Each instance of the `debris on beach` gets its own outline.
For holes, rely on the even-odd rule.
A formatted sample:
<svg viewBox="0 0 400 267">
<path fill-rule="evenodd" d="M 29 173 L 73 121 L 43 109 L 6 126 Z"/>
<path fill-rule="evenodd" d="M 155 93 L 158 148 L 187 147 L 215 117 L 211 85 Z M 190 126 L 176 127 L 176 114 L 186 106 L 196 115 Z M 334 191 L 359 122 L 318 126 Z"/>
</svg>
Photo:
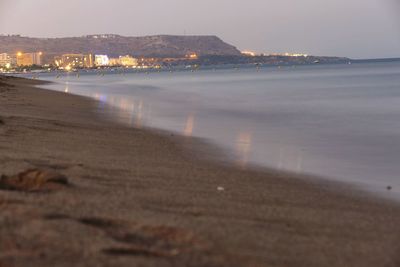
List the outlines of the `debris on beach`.
<svg viewBox="0 0 400 267">
<path fill-rule="evenodd" d="M 128 247 L 114 248 L 105 249 L 102 251 L 106 254 L 113 255 L 120 255 L 133 256 L 140 255 L 138 256 L 157 257 L 173 257 L 178 255 L 179 251 L 172 250 L 170 251 L 165 252 L 161 250 L 154 249 L 143 246 L 132 246 Z"/>
<path fill-rule="evenodd" d="M 42 192 L 56 190 L 66 186 L 69 184 L 67 177 L 58 173 L 50 171 L 35 169 L 30 169 L 13 176 L 2 175 L 0 179 L 0 190 L 26 191 L 27 192 Z"/>
<path fill-rule="evenodd" d="M 221 192 L 226 190 L 225 189 L 225 188 L 221 186 L 217 187 L 217 190 Z"/>
<path fill-rule="evenodd" d="M 103 253 L 110 255 L 131 256 L 161 257 L 168 258 L 185 257 L 185 255 L 194 255 L 209 251 L 210 247 L 209 243 L 197 238 L 192 232 L 184 229 L 162 225 L 157 226 L 147 225 L 143 225 L 135 223 L 129 223 L 110 219 L 92 218 L 82 218 L 77 221 L 87 225 L 101 229 L 119 245 L 114 246 L 103 250 Z"/>
</svg>

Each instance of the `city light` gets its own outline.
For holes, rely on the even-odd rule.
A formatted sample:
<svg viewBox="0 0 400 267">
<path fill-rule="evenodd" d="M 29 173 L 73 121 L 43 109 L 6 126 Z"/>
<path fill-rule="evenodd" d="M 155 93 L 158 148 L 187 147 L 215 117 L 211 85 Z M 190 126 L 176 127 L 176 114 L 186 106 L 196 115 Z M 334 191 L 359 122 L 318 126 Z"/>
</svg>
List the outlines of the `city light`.
<svg viewBox="0 0 400 267">
<path fill-rule="evenodd" d="M 251 51 L 242 51 L 241 53 L 246 56 L 252 56 L 252 57 L 256 56 L 256 53 Z"/>
<path fill-rule="evenodd" d="M 98 66 L 108 66 L 110 62 L 109 57 L 106 55 L 95 55 L 95 65 Z"/>
<path fill-rule="evenodd" d="M 186 57 L 193 60 L 198 59 L 198 55 L 195 53 L 191 53 L 186 56 Z"/>
<path fill-rule="evenodd" d="M 50 72 L 53 68 L 67 71 L 71 71 L 79 69 L 92 68 L 123 68 L 146 69 L 160 69 L 168 66 L 175 65 L 185 64 L 186 67 L 196 68 L 204 63 L 194 64 L 188 61 L 198 60 L 202 60 L 198 53 L 194 52 L 189 52 L 182 56 L 170 57 L 166 58 L 162 57 L 134 57 L 130 54 L 111 57 L 105 54 L 97 54 L 99 55 L 81 53 L 56 55 L 49 61 L 49 57 L 44 57 L 45 54 L 52 54 L 49 52 L 44 51 L 32 52 L 28 52 L 19 51 L 14 54 L 0 53 L 0 67 L 8 71 L 13 71 L 13 67 L 30 66 L 36 66 L 47 67 Z M 245 50 L 240 52 L 243 58 L 256 57 L 255 60 L 262 62 L 276 62 L 280 60 L 293 60 L 291 59 L 278 59 L 275 57 L 292 57 L 296 60 L 301 57 L 307 62 L 309 55 L 301 53 L 281 53 L 267 54 L 259 53 L 249 50 Z M 91 38 L 112 38 L 112 35 L 99 35 L 97 36 L 91 36 Z M 252 64 L 257 62 L 252 59 L 248 59 Z M 206 61 L 208 57 L 204 57 Z"/>
<path fill-rule="evenodd" d="M 293 57 L 306 57 L 310 56 L 308 54 L 296 53 L 291 53 L 285 52 L 287 53 L 277 53 L 269 54 L 269 56 L 278 56 Z"/>
</svg>

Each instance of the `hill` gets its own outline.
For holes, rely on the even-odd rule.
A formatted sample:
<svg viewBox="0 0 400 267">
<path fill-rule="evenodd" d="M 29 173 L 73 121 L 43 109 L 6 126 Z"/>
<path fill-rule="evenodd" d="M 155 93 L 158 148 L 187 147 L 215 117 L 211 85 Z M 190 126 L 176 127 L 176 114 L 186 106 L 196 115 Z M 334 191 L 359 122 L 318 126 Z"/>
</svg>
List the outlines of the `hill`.
<svg viewBox="0 0 400 267">
<path fill-rule="evenodd" d="M 13 53 L 20 51 L 28 52 L 43 51 L 47 56 L 51 56 L 69 53 L 82 53 L 105 54 L 112 56 L 116 56 L 129 54 L 138 57 L 142 56 L 147 57 L 181 57 L 191 53 L 195 53 L 202 56 L 211 55 L 240 55 L 240 51 L 233 46 L 226 43 L 216 36 L 181 36 L 163 35 L 139 37 L 127 37 L 118 35 L 109 34 L 105 35 L 92 35 L 80 37 L 54 38 L 37 38 L 23 37 L 18 35 L 6 36 L 0 36 L 0 52 Z"/>
</svg>

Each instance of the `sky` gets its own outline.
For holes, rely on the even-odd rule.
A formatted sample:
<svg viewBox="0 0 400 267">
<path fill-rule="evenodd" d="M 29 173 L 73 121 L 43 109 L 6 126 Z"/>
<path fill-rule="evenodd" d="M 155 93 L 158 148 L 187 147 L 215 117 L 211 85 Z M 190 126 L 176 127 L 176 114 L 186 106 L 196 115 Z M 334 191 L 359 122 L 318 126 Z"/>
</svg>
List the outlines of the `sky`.
<svg viewBox="0 0 400 267">
<path fill-rule="evenodd" d="M 400 57 L 400 0 L 111 0 L 0 0 L 0 34 L 18 34 L 34 37 L 61 37 L 105 33 L 121 34 L 127 36 L 137 36 L 163 34 L 186 35 L 215 35 L 243 50 L 250 50 L 262 53 L 279 53 L 286 52 L 333 56 L 347 56 L 353 58 L 369 58 Z"/>
</svg>

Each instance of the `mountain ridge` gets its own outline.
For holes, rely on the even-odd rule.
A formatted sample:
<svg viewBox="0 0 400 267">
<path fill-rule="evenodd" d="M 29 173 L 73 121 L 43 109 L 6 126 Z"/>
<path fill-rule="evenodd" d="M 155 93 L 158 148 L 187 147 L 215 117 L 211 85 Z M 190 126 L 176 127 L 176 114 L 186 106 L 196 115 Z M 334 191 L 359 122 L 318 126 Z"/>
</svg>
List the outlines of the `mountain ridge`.
<svg viewBox="0 0 400 267">
<path fill-rule="evenodd" d="M 200 56 L 217 55 L 240 55 L 240 51 L 234 46 L 225 42 L 217 36 L 213 35 L 190 35 L 186 36 L 176 35 L 168 35 L 164 34 L 134 37 L 111 34 L 95 34 L 78 37 L 39 38 L 16 35 L 4 35 L 0 36 L 0 53 L 15 53 L 19 51 L 28 52 L 42 51 L 49 56 L 71 53 L 82 53 L 105 54 L 112 56 L 126 55 L 127 54 L 139 57 L 183 57 L 188 54 L 195 53 Z"/>
</svg>

